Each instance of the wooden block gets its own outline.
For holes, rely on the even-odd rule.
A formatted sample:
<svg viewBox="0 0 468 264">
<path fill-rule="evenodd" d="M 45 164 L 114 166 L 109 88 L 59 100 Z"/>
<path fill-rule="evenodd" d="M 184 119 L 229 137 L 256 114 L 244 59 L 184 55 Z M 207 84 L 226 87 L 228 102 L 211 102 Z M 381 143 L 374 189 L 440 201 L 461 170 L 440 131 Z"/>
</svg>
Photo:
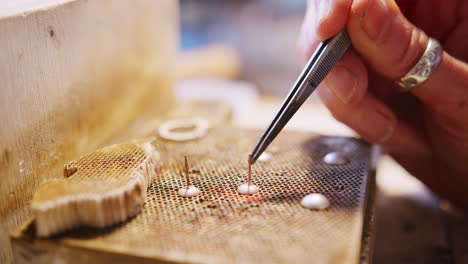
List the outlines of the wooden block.
<svg viewBox="0 0 468 264">
<path fill-rule="evenodd" d="M 169 0 L 46 0 L 4 1 L 0 4 L 0 119 L 2 123 L 0 127 L 0 222 L 4 237 L 32 216 L 29 203 L 36 188 L 43 180 L 61 177 L 63 163 L 106 144 L 110 138 L 143 114 L 154 116 L 163 115 L 172 103 L 172 90 L 177 37 L 178 15 L 177 1 Z M 11 259 L 8 243 L 0 243 L 0 263 L 9 263 Z"/>
</svg>

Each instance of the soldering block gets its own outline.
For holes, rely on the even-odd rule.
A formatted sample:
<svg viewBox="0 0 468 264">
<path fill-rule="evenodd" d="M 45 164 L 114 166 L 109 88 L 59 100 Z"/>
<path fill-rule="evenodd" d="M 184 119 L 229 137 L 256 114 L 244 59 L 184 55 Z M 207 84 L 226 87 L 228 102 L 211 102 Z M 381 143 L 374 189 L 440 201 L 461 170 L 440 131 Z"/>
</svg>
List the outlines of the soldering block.
<svg viewBox="0 0 468 264">
<path fill-rule="evenodd" d="M 138 215 L 120 224 L 104 228 L 91 228 L 81 227 L 50 239 L 37 238 L 35 219 L 31 219 L 12 236 L 12 246 L 17 263 L 38 263 L 39 256 L 43 263 L 52 263 L 58 259 L 64 263 L 224 263 L 228 264 L 291 263 L 369 263 L 372 259 L 373 216 L 375 183 L 375 166 L 379 150 L 359 139 L 321 136 L 303 132 L 283 131 L 275 140 L 274 145 L 276 149 L 268 162 L 257 162 L 252 167 L 252 183 L 259 187 L 258 192 L 249 196 L 237 193 L 237 186 L 247 182 L 246 158 L 262 131 L 240 129 L 227 126 L 214 128 L 204 137 L 193 141 L 179 142 L 162 140 L 152 142 L 160 155 L 157 177 L 147 189 L 145 205 Z M 201 190 L 200 194 L 194 197 L 181 197 L 177 191 L 187 185 L 181 174 L 185 154 L 189 157 L 191 183 Z M 304 195 L 318 192 L 328 198 L 330 205 L 322 210 L 310 210 L 300 205 Z M 322 158 L 331 152 L 341 152 L 349 161 L 343 164 L 328 164 Z"/>
<path fill-rule="evenodd" d="M 64 170 L 64 178 L 47 181 L 40 185 L 35 194 L 32 201 L 32 210 L 35 217 L 36 232 L 39 237 L 47 237 L 79 226 L 104 227 L 121 222 L 140 212 L 145 200 L 146 189 L 155 177 L 155 170 L 160 156 L 150 141 L 132 141 L 127 143 L 108 146 L 83 156 L 66 164 Z"/>
</svg>

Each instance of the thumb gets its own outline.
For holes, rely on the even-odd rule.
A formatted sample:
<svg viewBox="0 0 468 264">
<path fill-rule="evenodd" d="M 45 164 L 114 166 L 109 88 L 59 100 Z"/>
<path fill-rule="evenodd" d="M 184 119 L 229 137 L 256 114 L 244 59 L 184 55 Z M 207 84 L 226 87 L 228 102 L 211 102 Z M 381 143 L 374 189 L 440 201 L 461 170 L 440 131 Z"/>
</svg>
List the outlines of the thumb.
<svg viewBox="0 0 468 264">
<path fill-rule="evenodd" d="M 380 72 L 384 77 L 391 79 L 396 79 L 406 74 L 418 60 L 424 51 L 428 41 L 428 37 L 420 30 L 411 24 L 401 13 L 398 7 L 393 0 L 353 0 L 348 28 L 354 47 L 368 62 L 375 70 Z"/>
<path fill-rule="evenodd" d="M 394 0 L 353 0 L 348 23 L 348 31 L 352 40 L 354 49 L 364 58 L 367 64 L 384 77 L 391 80 L 396 80 L 408 73 L 419 60 L 426 49 L 429 38 L 424 32 L 408 21 L 400 11 Z M 413 92 L 421 101 L 435 109 L 439 109 L 447 115 L 452 115 L 453 111 L 447 104 L 456 106 L 462 100 L 467 101 L 466 89 L 468 72 L 467 65 L 444 52 L 439 66 L 420 87 L 415 88 Z"/>
</svg>

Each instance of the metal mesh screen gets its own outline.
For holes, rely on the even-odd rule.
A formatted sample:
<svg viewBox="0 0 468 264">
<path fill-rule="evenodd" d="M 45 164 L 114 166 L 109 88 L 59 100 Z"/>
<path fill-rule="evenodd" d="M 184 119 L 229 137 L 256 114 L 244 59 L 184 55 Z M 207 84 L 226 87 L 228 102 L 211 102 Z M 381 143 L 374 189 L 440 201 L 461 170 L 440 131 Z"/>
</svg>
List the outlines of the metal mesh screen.
<svg viewBox="0 0 468 264">
<path fill-rule="evenodd" d="M 256 131 L 222 129 L 213 131 L 206 137 L 197 141 L 180 143 L 158 140 L 153 143 L 163 159 L 162 165 L 157 171 L 158 177 L 148 189 L 146 203 L 141 213 L 123 224 L 102 230 L 81 228 L 58 237 L 57 243 L 68 245 L 157 259 L 164 262 L 226 263 L 354 263 L 359 261 L 362 232 L 365 215 L 366 183 L 370 169 L 371 147 L 360 140 L 335 137 L 316 137 L 303 133 L 283 132 L 269 148 L 276 150 L 269 161 L 263 163 L 257 162 L 253 167 L 253 183 L 260 187 L 259 192 L 251 196 L 239 195 L 236 190 L 238 185 L 246 181 L 247 156 L 260 132 Z M 192 198 L 184 198 L 177 195 L 177 190 L 186 185 L 182 176 L 184 155 L 189 156 L 192 184 L 201 189 L 201 194 Z M 300 203 L 303 196 L 315 192 L 323 194 L 329 198 L 332 206 L 322 211 L 314 211 L 303 208 Z M 350 163 L 343 165 L 327 165 L 321 158 L 330 151 L 341 151 L 349 157 Z"/>
</svg>

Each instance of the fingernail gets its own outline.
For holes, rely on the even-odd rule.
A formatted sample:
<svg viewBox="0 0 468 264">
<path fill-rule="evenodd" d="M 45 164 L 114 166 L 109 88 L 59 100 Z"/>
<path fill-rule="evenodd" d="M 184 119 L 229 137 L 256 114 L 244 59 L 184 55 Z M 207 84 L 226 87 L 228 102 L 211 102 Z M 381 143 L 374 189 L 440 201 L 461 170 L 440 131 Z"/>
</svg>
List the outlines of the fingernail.
<svg viewBox="0 0 468 264">
<path fill-rule="evenodd" d="M 376 110 L 374 111 L 369 111 L 364 113 L 361 117 L 360 123 L 357 125 L 360 129 L 360 133 L 368 140 L 372 142 L 381 143 L 386 141 L 393 135 L 394 127 L 392 120 L 390 117 Z"/>
<path fill-rule="evenodd" d="M 337 97 L 345 103 L 349 103 L 356 90 L 357 83 L 357 79 L 353 73 L 344 66 L 338 65 L 334 67 L 332 72 L 328 75 L 324 81 L 326 87 L 330 89 Z"/>
<path fill-rule="evenodd" d="M 393 12 L 389 12 L 391 9 L 387 2 L 392 0 L 368 0 L 367 8 L 362 19 L 362 26 L 364 31 L 368 36 L 372 40 L 376 40 L 382 32 L 385 32 L 387 27 L 391 24 L 391 17 L 393 16 Z"/>
</svg>

